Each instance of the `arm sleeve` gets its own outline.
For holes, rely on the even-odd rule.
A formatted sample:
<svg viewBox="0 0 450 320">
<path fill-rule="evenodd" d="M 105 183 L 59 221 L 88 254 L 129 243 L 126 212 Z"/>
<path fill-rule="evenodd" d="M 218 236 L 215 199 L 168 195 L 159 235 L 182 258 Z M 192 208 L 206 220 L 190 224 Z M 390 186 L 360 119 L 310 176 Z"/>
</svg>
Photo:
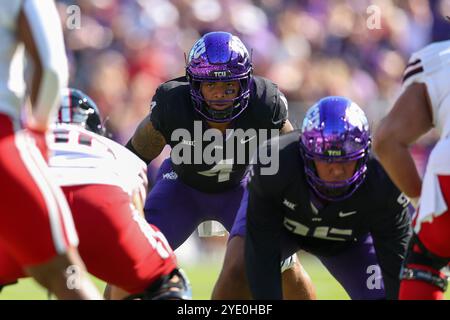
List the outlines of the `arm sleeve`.
<svg viewBox="0 0 450 320">
<path fill-rule="evenodd" d="M 43 75 L 40 84 L 36 102 L 33 108 L 33 115 L 36 122 L 42 125 L 48 125 L 57 109 L 59 102 L 61 89 L 67 87 L 68 75 L 68 66 L 63 37 L 61 22 L 54 3 L 52 0 L 25 0 L 22 9 L 26 18 L 36 46 L 43 70 Z"/>
<path fill-rule="evenodd" d="M 156 91 L 155 95 L 153 96 L 152 101 L 150 107 L 150 120 L 154 128 L 162 134 L 166 140 L 166 141 L 170 141 L 169 131 L 167 127 L 168 123 L 165 118 L 166 116 L 166 110 L 164 96 L 160 86 Z"/>
<path fill-rule="evenodd" d="M 278 89 L 277 90 L 276 101 L 272 114 L 272 123 L 274 128 L 281 129 L 284 125 L 288 118 L 288 103 L 286 98 L 282 92 Z"/>
<path fill-rule="evenodd" d="M 412 235 L 411 223 L 411 219 L 414 209 L 407 197 L 402 193 L 391 183 L 387 189 L 386 201 L 384 208 L 380 208 L 380 210 L 372 222 L 372 228 L 371 232 L 374 242 L 376 253 L 383 277 L 386 295 L 386 299 L 397 299 L 400 283 L 399 276 L 402 263 L 405 257 L 409 241 Z"/>
<path fill-rule="evenodd" d="M 280 269 L 281 254 L 280 253 L 280 236 L 282 224 L 282 218 L 280 206 L 274 196 L 265 190 L 273 183 L 270 178 L 271 176 L 261 176 L 258 171 L 258 166 L 256 165 L 251 168 L 251 178 L 248 187 L 247 228 L 245 250 L 245 257 L 247 277 L 249 281 L 249 285 L 254 299 L 282 299 L 282 293 Z"/>
<path fill-rule="evenodd" d="M 288 104 L 287 100 L 282 92 L 275 86 L 275 87 L 267 91 L 267 96 L 266 96 L 263 108 L 259 109 L 262 116 L 263 123 L 260 125 L 264 128 L 271 129 L 281 129 L 284 125 L 288 118 Z"/>
</svg>

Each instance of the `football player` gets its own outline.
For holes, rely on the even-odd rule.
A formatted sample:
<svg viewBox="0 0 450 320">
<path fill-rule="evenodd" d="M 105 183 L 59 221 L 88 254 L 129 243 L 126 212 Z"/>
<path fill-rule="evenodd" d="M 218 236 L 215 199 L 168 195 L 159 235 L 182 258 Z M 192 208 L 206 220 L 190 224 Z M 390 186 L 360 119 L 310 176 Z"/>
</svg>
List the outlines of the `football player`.
<svg viewBox="0 0 450 320">
<path fill-rule="evenodd" d="M 447 277 L 441 270 L 450 263 L 450 86 L 448 82 L 448 74 L 450 70 L 450 40 L 431 44 L 412 55 L 405 71 L 403 81 L 403 90 L 387 117 L 382 120 L 375 136 L 375 150 L 387 172 L 400 189 L 417 203 L 420 196 L 420 204 L 414 219 L 414 234 L 401 276 L 400 299 L 442 299 L 447 286 Z M 431 153 L 422 182 L 408 148 L 414 141 L 434 127 L 441 136 Z"/>
<path fill-rule="evenodd" d="M 52 115 L 56 112 L 59 99 L 60 89 L 67 84 L 68 70 L 60 21 L 54 2 L 50 0 L 13 0 L 0 2 L 0 41 L 0 191 L 0 246 L 4 247 L 25 270 L 41 284 L 61 299 L 101 299 L 100 295 L 85 274 L 84 267 L 77 251 L 78 240 L 69 208 L 60 189 L 50 180 L 46 160 L 48 151 L 45 136 Z M 29 89 L 32 112 L 24 125 L 27 130 L 21 130 L 20 116 L 25 114 L 25 91 L 24 71 L 25 51 L 33 64 L 33 70 Z M 67 284 L 72 266 L 77 267 L 79 280 L 76 288 L 68 288 Z"/>
<path fill-rule="evenodd" d="M 79 252 L 90 273 L 112 285 L 107 298 L 172 299 L 186 299 L 190 297 L 190 287 L 182 272 L 177 267 L 175 257 L 165 238 L 157 228 L 148 224 L 144 219 L 142 210 L 146 192 L 146 166 L 141 160 L 124 147 L 102 136 L 104 130 L 97 106 L 89 97 L 79 90 L 66 89 L 63 95 L 57 123 L 53 128 L 50 138 L 49 148 L 52 153 L 49 162 L 51 172 L 62 189 L 72 210 L 75 225 L 80 239 Z M 7 257 L 1 256 L 0 283 L 7 283 L 13 278 L 23 276 L 18 268 L 14 268 L 14 260 L 6 265 Z"/>
<path fill-rule="evenodd" d="M 413 209 L 408 199 L 396 188 L 377 161 L 370 156 L 370 134 L 367 120 L 363 111 L 352 101 L 343 97 L 326 97 L 319 101 L 307 111 L 300 132 L 295 132 L 270 140 L 265 148 L 272 144 L 279 144 L 279 172 L 274 175 L 265 174 L 263 164 L 257 162 L 252 166 L 248 192 L 244 197 L 231 234 L 246 234 L 245 257 L 247 275 L 253 297 L 257 299 L 281 299 L 282 293 L 278 265 L 278 261 L 302 249 L 316 256 L 343 287 L 352 299 L 396 299 L 399 286 L 398 276 L 411 234 L 410 219 Z"/>
<path fill-rule="evenodd" d="M 256 132 L 273 129 L 277 133 L 285 133 L 292 130 L 292 126 L 288 120 L 288 108 L 286 99 L 275 84 L 264 78 L 252 75 L 251 57 L 239 38 L 227 32 L 211 32 L 200 38 L 194 45 L 189 54 L 186 67 L 186 75 L 169 81 L 159 86 L 152 100 L 150 113 L 139 125 L 126 146 L 148 164 L 159 155 L 167 143 L 172 147 L 171 158 L 165 160 L 161 166 L 157 180 L 146 200 L 145 207 L 145 218 L 151 223 L 159 227 L 166 236 L 171 246 L 176 249 L 190 236 L 200 223 L 210 220 L 217 220 L 230 231 L 244 191 L 246 171 L 252 151 L 251 146 L 259 140 L 257 133 L 237 139 L 233 135 L 238 129 L 245 130 L 252 129 Z M 217 289 L 212 298 L 249 298 L 248 292 L 228 292 Z M 209 164 L 202 155 L 212 148 L 223 155 Z M 180 148 L 184 148 L 185 155 L 190 154 L 189 161 L 181 161 L 174 151 Z M 227 145 L 231 140 L 235 140 L 238 149 L 243 146 L 244 151 L 233 153 Z M 205 135 L 215 133 L 214 146 L 206 145 L 205 141 L 214 139 Z M 233 154 L 227 158 L 229 150 Z M 296 269 L 290 268 L 288 273 Z"/>
</svg>

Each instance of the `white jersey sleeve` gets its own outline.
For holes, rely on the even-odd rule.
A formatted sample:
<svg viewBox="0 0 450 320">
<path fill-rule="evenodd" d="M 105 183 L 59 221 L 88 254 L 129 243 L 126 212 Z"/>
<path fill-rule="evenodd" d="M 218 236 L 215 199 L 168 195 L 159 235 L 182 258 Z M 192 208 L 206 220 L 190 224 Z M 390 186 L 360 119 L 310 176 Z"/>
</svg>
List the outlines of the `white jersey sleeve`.
<svg viewBox="0 0 450 320">
<path fill-rule="evenodd" d="M 138 192 L 145 200 L 147 184 L 146 166 L 144 162 L 123 146 L 109 139 L 86 130 L 76 125 L 61 124 L 53 127 L 51 133 L 48 138 L 48 143 L 51 154 L 49 161 L 50 170 L 60 186 L 67 186 L 93 184 L 104 184 L 117 186 L 121 188 L 131 196 Z"/>
<path fill-rule="evenodd" d="M 421 50 L 413 54 L 410 59 L 403 76 L 403 90 L 413 83 L 425 83 L 432 108 L 432 118 L 433 124 L 443 137 L 450 136 L 450 45 L 450 41 L 443 41 L 430 44 Z"/>
<path fill-rule="evenodd" d="M 22 105 L 25 92 L 24 69 L 24 48 L 23 44 L 19 43 L 17 37 L 17 19 L 21 10 L 22 1 L 16 0 L 0 1 L 0 37 L 1 41 L 0 50 L 0 113 L 6 114 L 15 122 L 16 130 L 19 128 L 20 106 Z"/>
<path fill-rule="evenodd" d="M 42 67 L 42 76 L 40 80 L 37 98 L 33 109 L 34 121 L 41 126 L 48 124 L 57 108 L 61 88 L 66 87 L 68 79 L 68 66 L 60 19 L 58 15 L 54 0 L 6 0 L 0 2 L 0 37 L 1 41 L 0 50 L 0 112 L 9 115 L 18 129 L 21 108 L 24 104 L 25 88 L 24 74 L 25 66 L 25 47 L 18 36 L 18 21 L 21 11 L 28 24 L 32 38 L 37 50 L 39 60 Z"/>
<path fill-rule="evenodd" d="M 55 4 L 53 0 L 24 0 L 23 5 L 23 10 L 30 28 L 39 56 L 42 65 L 43 75 L 40 82 L 38 95 L 33 110 L 33 116 L 35 121 L 41 125 L 49 125 L 53 119 L 52 117 L 56 112 L 59 102 L 61 89 L 67 87 L 68 75 L 68 66 L 60 19 Z"/>
</svg>

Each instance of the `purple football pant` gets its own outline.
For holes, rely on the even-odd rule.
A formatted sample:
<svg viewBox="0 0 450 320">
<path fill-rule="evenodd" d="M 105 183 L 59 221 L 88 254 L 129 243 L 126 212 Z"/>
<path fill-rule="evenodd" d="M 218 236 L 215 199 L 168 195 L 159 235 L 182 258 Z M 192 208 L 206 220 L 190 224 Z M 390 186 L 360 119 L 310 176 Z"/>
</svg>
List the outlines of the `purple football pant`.
<svg viewBox="0 0 450 320">
<path fill-rule="evenodd" d="M 381 299 L 385 299 L 385 294 L 383 281 L 371 235 L 368 235 L 349 245 L 348 249 L 341 251 L 337 254 L 332 256 L 322 256 L 318 255 L 313 252 L 309 252 L 317 257 L 332 275 L 343 287 L 351 299 L 358 300 Z M 248 195 L 246 190 L 243 198 L 230 234 L 229 239 L 235 236 L 245 237 L 246 229 L 246 212 L 248 201 Z M 282 259 L 285 259 L 303 248 L 299 242 L 297 237 L 293 237 L 291 233 L 286 230 L 282 235 Z"/>
<path fill-rule="evenodd" d="M 200 223 L 209 220 L 215 220 L 220 222 L 229 232 L 233 224 L 237 212 L 239 208 L 244 189 L 244 182 L 239 186 L 225 192 L 212 194 L 201 192 L 181 182 L 173 170 L 170 158 L 164 161 L 161 166 L 158 173 L 156 182 L 151 191 L 147 197 L 144 209 L 145 213 L 145 217 L 148 222 L 158 227 L 163 233 L 174 250 L 183 244 L 196 229 Z"/>
</svg>

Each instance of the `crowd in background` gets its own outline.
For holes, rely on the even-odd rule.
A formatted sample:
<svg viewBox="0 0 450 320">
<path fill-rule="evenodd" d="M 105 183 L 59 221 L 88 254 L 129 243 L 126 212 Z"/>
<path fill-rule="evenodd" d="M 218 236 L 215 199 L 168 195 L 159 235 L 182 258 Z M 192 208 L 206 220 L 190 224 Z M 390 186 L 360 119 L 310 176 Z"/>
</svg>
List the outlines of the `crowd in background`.
<svg viewBox="0 0 450 320">
<path fill-rule="evenodd" d="M 402 75 L 410 54 L 430 42 L 449 39 L 450 23 L 444 17 L 450 14 L 450 0 L 198 0 L 60 0 L 58 5 L 62 20 L 71 69 L 71 86 L 84 90 L 98 103 L 103 115 L 108 116 L 108 127 L 117 141 L 126 143 L 140 120 L 148 114 L 150 102 L 157 86 L 164 81 L 184 74 L 185 60 L 184 56 L 198 38 L 206 32 L 221 30 L 231 32 L 239 36 L 252 53 L 255 74 L 266 77 L 277 83 L 289 100 L 291 121 L 298 126 L 306 109 L 316 100 L 327 95 L 344 95 L 356 101 L 366 112 L 373 126 L 388 110 L 399 93 Z M 75 4 L 80 8 L 81 18 L 78 28 L 67 27 L 67 19 L 72 13 L 70 6 Z M 422 153 L 426 153 L 433 138 L 432 134 L 417 148 L 418 162 Z"/>
</svg>

